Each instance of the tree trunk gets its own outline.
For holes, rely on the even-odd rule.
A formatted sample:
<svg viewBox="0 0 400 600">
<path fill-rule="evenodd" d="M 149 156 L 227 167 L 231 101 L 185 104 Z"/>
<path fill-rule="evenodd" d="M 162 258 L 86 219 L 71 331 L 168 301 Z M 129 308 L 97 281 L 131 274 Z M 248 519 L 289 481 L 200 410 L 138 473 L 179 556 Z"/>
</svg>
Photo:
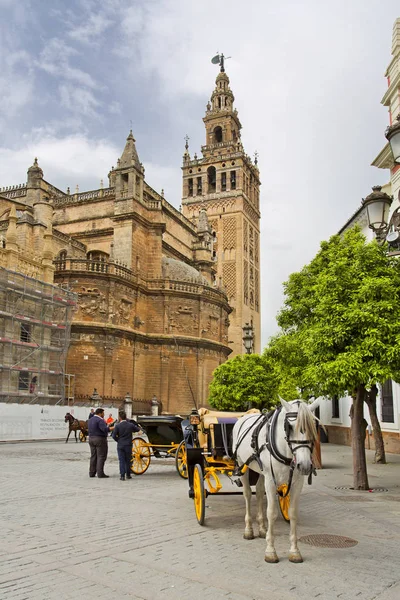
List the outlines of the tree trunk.
<svg viewBox="0 0 400 600">
<path fill-rule="evenodd" d="M 385 450 L 382 433 L 379 421 L 377 416 L 376 403 L 376 399 L 378 391 L 376 385 L 373 385 L 370 391 L 366 393 L 365 397 L 365 401 L 368 406 L 374 436 L 375 446 L 375 463 L 386 464 Z"/>
<path fill-rule="evenodd" d="M 353 486 L 355 490 L 368 490 L 369 488 L 366 463 L 365 442 L 367 423 L 363 415 L 364 400 L 366 392 L 364 385 L 360 385 L 355 391 L 353 397 L 353 402 L 350 413 L 351 419 L 351 429 L 353 460 Z"/>
</svg>

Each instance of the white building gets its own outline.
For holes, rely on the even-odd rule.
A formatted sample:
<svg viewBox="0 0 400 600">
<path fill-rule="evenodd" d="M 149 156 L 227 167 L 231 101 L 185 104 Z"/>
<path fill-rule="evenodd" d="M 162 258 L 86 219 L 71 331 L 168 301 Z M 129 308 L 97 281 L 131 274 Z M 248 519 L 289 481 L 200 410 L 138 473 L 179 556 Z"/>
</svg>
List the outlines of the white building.
<svg viewBox="0 0 400 600">
<path fill-rule="evenodd" d="M 400 254 L 400 164 L 395 164 L 389 143 L 387 143 L 371 164 L 376 167 L 390 170 L 390 181 L 381 188 L 374 188 L 372 194 L 385 193 L 394 198 L 390 207 L 388 231 L 384 235 L 388 234 L 389 247 L 391 252 Z M 400 385 L 390 380 L 379 386 L 379 395 L 377 401 L 377 410 L 387 451 L 400 453 Z M 351 444 L 350 427 L 351 423 L 349 415 L 352 400 L 349 396 L 326 401 L 321 404 L 320 413 L 321 420 L 327 427 L 330 441 L 335 443 Z M 393 124 L 400 113 L 400 17 L 395 22 L 393 27 L 392 50 L 392 58 L 385 74 L 388 83 L 388 87 L 381 101 L 383 105 L 388 107 L 389 119 L 389 125 Z M 360 226 L 368 241 L 372 240 L 375 234 L 369 226 L 366 206 L 362 204 L 343 226 L 338 233 L 342 233 L 356 225 Z M 370 425 L 367 434 L 367 446 L 374 449 L 374 443 Z M 365 404 L 364 412 L 366 420 L 370 424 L 369 412 Z"/>
</svg>

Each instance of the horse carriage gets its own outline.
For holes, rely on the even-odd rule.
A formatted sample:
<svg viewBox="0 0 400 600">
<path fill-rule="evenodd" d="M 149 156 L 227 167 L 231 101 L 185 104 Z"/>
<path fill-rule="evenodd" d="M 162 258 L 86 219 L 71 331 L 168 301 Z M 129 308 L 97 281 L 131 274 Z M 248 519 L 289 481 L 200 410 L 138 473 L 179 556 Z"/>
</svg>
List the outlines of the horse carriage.
<svg viewBox="0 0 400 600">
<path fill-rule="evenodd" d="M 137 422 L 145 434 L 146 438 L 140 433 L 133 438 L 131 470 L 134 474 L 139 475 L 144 474 L 149 467 L 152 458 L 175 458 L 175 462 L 178 473 L 185 478 L 185 471 L 186 455 L 184 447 L 182 424 L 184 420 L 181 416 L 167 415 L 160 416 L 138 416 Z"/>
<path fill-rule="evenodd" d="M 211 495 L 234 494 L 243 493 L 236 491 L 223 491 L 223 484 L 230 480 L 232 485 L 237 485 L 242 488 L 246 506 L 244 539 L 253 539 L 254 535 L 250 508 L 252 493 L 251 486 L 256 485 L 257 517 L 260 537 L 266 538 L 265 562 L 279 562 L 274 545 L 274 524 L 277 514 L 277 504 L 283 517 L 290 525 L 290 544 L 289 561 L 294 562 L 303 562 L 297 543 L 297 523 L 298 503 L 304 480 L 304 475 L 308 475 L 308 484 L 316 473 L 312 457 L 317 435 L 315 417 L 311 411 L 317 406 L 317 400 L 311 406 L 299 400 L 289 403 L 281 399 L 281 405 L 269 413 L 265 414 L 253 409 L 244 413 L 213 412 L 206 409 L 193 410 L 189 418 L 190 424 L 185 429 L 186 457 L 189 486 L 189 497 L 193 499 L 196 518 L 200 526 L 205 523 L 206 498 Z M 265 493 L 267 497 L 268 533 L 266 526 L 264 504 Z"/>
</svg>

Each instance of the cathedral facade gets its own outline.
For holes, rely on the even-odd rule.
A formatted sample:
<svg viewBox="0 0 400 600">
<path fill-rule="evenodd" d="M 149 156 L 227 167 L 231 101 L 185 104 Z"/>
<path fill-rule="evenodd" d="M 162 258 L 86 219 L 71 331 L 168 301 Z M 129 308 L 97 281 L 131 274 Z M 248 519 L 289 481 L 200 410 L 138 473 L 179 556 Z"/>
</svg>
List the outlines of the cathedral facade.
<svg viewBox="0 0 400 600">
<path fill-rule="evenodd" d="M 75 375 L 75 395 L 77 399 L 89 396 L 94 388 L 106 399 L 120 399 L 128 393 L 135 398 L 149 399 L 154 395 L 161 401 L 163 412 L 184 414 L 207 401 L 209 384 L 214 370 L 233 353 L 242 353 L 242 326 L 247 322 L 253 324 L 256 342 L 259 346 L 259 286 L 258 169 L 244 153 L 240 140 L 240 125 L 226 73 L 220 72 L 206 116 L 207 145 L 203 147 L 203 158 L 191 160 L 187 148 L 184 156 L 182 212 L 178 210 L 147 184 L 132 132 L 128 135 L 123 152 L 109 174 L 108 186 L 84 192 L 64 192 L 48 182 L 36 159 L 29 169 L 27 183 L 0 189 L 0 228 L 4 233 L 3 251 L 7 253 L 7 229 L 12 221 L 20 259 L 34 253 L 36 269 L 30 265 L 28 275 L 54 283 L 77 294 L 78 302 L 73 318 L 66 372 Z M 24 262 L 20 260 L 15 269 L 24 272 Z"/>
</svg>

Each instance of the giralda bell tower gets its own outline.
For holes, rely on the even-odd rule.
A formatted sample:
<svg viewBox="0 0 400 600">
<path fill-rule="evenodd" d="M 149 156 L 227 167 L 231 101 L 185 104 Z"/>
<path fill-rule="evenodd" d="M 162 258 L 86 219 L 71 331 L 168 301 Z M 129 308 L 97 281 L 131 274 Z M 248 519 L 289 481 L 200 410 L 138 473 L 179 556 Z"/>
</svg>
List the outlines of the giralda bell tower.
<svg viewBox="0 0 400 600">
<path fill-rule="evenodd" d="M 229 85 L 230 81 L 225 71 L 223 54 L 219 57 L 220 71 L 216 79 L 216 84 L 203 119 L 206 132 L 206 143 L 201 149 L 201 158 L 195 154 L 191 159 L 187 140 L 183 160 L 183 188 L 182 211 L 185 216 L 197 222 L 200 211 L 206 210 L 214 238 L 213 254 L 215 263 L 217 285 L 223 285 L 233 310 L 230 316 L 229 343 L 233 351 L 233 355 L 245 353 L 243 342 L 243 326 L 249 324 L 253 326 L 254 338 L 254 352 L 260 352 L 260 216 L 259 193 L 260 183 L 257 157 L 252 161 L 245 152 L 241 140 L 241 124 L 237 110 L 234 106 L 234 96 Z"/>
</svg>

